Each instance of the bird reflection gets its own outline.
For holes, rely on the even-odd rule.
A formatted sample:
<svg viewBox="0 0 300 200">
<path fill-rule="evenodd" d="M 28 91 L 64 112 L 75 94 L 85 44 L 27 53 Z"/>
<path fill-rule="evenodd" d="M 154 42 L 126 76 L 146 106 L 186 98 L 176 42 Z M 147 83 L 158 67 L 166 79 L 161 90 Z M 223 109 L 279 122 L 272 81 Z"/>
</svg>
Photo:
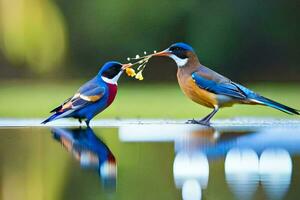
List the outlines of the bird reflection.
<svg viewBox="0 0 300 200">
<path fill-rule="evenodd" d="M 203 153 L 197 153 L 195 152 L 191 153 L 185 152 L 181 152 L 176 154 L 173 166 L 173 172 L 175 184 L 177 188 L 182 189 L 182 195 L 183 199 L 188 200 L 194 200 L 201 199 L 201 195 L 202 191 L 201 190 L 206 188 L 207 186 L 209 174 L 209 166 L 207 158 Z"/>
<path fill-rule="evenodd" d="M 261 129 L 259 130 L 254 130 L 231 132 L 218 130 L 218 137 L 214 137 L 216 130 L 211 130 L 211 137 L 207 137 L 207 130 L 203 140 L 207 143 L 204 145 L 199 145 L 196 149 L 206 155 L 209 161 L 211 161 L 225 157 L 224 168 L 226 181 L 229 187 L 237 199 L 253 199 L 260 183 L 263 187 L 266 194 L 270 199 L 283 199 L 289 188 L 291 180 L 292 170 L 292 163 L 291 154 L 300 154 L 300 147 L 295 146 L 295 142 L 300 140 L 300 136 L 292 132 L 288 132 L 283 138 L 281 130 L 271 129 Z M 200 132 L 197 133 L 198 137 L 202 135 Z M 216 138 L 213 140 L 209 140 L 206 138 Z"/>
<path fill-rule="evenodd" d="M 176 155 L 174 161 L 173 167 L 173 171 L 174 179 L 176 187 L 182 189 L 182 198 L 185 200 L 197 200 L 201 199 L 203 189 L 204 191 L 207 187 L 209 178 L 209 160 L 216 159 L 220 157 L 224 154 L 223 148 L 220 149 L 216 148 L 220 143 L 225 142 L 231 144 L 232 138 L 237 137 L 240 135 L 245 134 L 245 132 L 237 131 L 233 132 L 219 131 L 211 127 L 207 127 L 202 129 L 194 130 L 179 139 L 175 140 L 175 149 Z M 245 188 L 244 191 L 248 192 L 250 188 Z M 257 162 L 257 170 L 258 172 L 258 160 Z M 252 177 L 253 173 L 248 175 Z"/>
<path fill-rule="evenodd" d="M 230 149 L 228 152 L 225 159 L 225 170 L 226 180 L 230 188 L 238 199 L 243 199 L 248 200 L 253 198 L 253 196 L 257 189 L 259 182 L 259 159 L 257 153 L 253 150 L 249 148 L 237 148 L 239 147 Z"/>
<path fill-rule="evenodd" d="M 288 190 L 290 185 L 292 172 L 292 160 L 289 152 L 284 149 L 280 148 L 268 148 L 263 151 L 260 157 L 259 169 L 261 182 L 266 192 L 267 196 L 271 199 L 277 200 L 282 199 Z"/>
<path fill-rule="evenodd" d="M 116 189 L 117 164 L 114 156 L 106 144 L 98 138 L 90 127 L 85 128 L 87 129 L 77 128 L 78 129 L 59 128 L 52 128 L 53 137 L 63 145 L 67 151 L 71 153 L 74 158 L 79 161 L 80 165 L 83 169 L 92 169 L 97 171 L 101 179 L 103 186 L 106 188 Z"/>
<path fill-rule="evenodd" d="M 186 200 L 198 200 L 202 198 L 202 191 L 206 189 L 209 185 L 209 176 L 210 172 L 209 167 L 215 160 L 224 160 L 224 164 L 225 180 L 236 199 L 253 199 L 258 188 L 261 185 L 269 199 L 283 199 L 288 191 L 290 186 L 292 174 L 292 156 L 300 155 L 300 134 L 293 129 L 268 128 L 256 127 L 204 127 L 197 128 L 189 126 L 164 126 L 143 125 L 143 128 L 138 126 L 122 127 L 119 130 L 119 136 L 122 141 L 129 142 L 153 142 L 166 141 L 174 143 L 175 158 L 173 164 L 173 173 L 175 186 L 182 191 L 182 198 Z"/>
</svg>

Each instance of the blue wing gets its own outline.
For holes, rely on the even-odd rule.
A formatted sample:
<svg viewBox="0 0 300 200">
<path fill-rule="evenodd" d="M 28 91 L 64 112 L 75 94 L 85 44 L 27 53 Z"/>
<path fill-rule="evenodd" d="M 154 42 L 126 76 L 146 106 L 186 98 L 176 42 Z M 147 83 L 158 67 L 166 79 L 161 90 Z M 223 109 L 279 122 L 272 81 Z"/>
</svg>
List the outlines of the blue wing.
<svg viewBox="0 0 300 200">
<path fill-rule="evenodd" d="M 71 104 L 65 107 L 70 109 L 77 110 L 87 105 L 95 102 L 101 99 L 103 96 L 105 92 L 105 87 L 100 86 L 97 84 L 90 84 L 83 89 L 79 89 L 78 91 L 67 104 Z"/>
<path fill-rule="evenodd" d="M 59 106 L 51 111 L 52 112 L 56 112 L 41 123 L 45 124 L 51 121 L 64 117 L 69 116 L 76 111 L 80 109 L 98 101 L 104 96 L 106 88 L 103 86 L 89 82 L 80 88 L 76 94 L 68 99 Z"/>
<path fill-rule="evenodd" d="M 268 106 L 290 114 L 295 114 L 300 115 L 300 111 L 296 109 L 289 107 L 262 96 L 243 86 L 239 84 L 233 82 L 227 78 L 202 65 L 201 65 L 196 72 L 192 73 L 192 77 L 198 87 L 199 87 L 215 94 L 224 95 L 241 100 L 244 102 L 256 103 Z"/>
<path fill-rule="evenodd" d="M 51 111 L 52 112 L 56 112 L 63 113 L 70 110 L 75 111 L 81 108 L 100 100 L 104 95 L 105 93 L 105 87 L 93 82 L 88 82 L 81 87 L 73 97 L 71 97 L 64 102 L 62 102 L 64 103 Z"/>
<path fill-rule="evenodd" d="M 215 94 L 217 94 L 229 96 L 235 98 L 242 99 L 246 99 L 247 97 L 247 91 L 242 90 L 245 88 L 246 90 L 247 88 L 241 86 L 233 82 L 228 79 L 224 79 L 223 81 L 217 81 L 213 79 L 204 78 L 200 73 L 194 72 L 192 75 L 192 77 L 195 82 L 199 87 Z"/>
</svg>

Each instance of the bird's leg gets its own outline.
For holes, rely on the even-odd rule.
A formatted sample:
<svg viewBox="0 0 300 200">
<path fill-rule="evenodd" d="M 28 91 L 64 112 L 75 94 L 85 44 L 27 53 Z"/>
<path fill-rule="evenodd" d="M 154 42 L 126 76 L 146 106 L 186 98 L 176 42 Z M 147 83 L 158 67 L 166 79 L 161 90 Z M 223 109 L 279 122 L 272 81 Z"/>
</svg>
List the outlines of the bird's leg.
<svg viewBox="0 0 300 200">
<path fill-rule="evenodd" d="M 89 126 L 90 120 L 86 120 L 85 122 L 88 128 L 89 127 L 91 126 Z"/>
<path fill-rule="evenodd" d="M 219 107 L 215 107 L 213 111 L 208 115 L 202 119 L 198 121 L 194 119 L 192 120 L 188 120 L 188 123 L 196 124 L 207 125 L 209 126 L 210 124 L 210 119 L 216 114 L 219 109 Z"/>
<path fill-rule="evenodd" d="M 201 123 L 199 124 L 210 125 L 210 121 L 212 117 L 216 114 L 219 109 L 217 106 L 215 109 L 214 107 L 214 110 L 208 115 L 202 119 L 197 122 Z"/>
<path fill-rule="evenodd" d="M 80 118 L 78 118 L 79 124 L 79 128 L 81 131 L 82 127 L 82 119 Z"/>
</svg>

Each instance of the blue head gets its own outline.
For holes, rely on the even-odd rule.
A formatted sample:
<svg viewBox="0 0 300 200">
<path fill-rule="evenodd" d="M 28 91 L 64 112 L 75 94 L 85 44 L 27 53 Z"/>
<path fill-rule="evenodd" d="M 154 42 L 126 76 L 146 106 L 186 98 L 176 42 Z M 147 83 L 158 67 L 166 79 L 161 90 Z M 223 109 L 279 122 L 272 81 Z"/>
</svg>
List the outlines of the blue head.
<svg viewBox="0 0 300 200">
<path fill-rule="evenodd" d="M 167 56 L 173 59 L 176 63 L 178 67 L 182 67 L 186 65 L 190 58 L 194 58 L 196 56 L 193 48 L 189 45 L 185 43 L 179 42 L 180 43 L 175 43 L 173 44 L 165 50 L 154 54 L 154 56 Z"/>
<path fill-rule="evenodd" d="M 183 57 L 187 58 L 187 52 L 194 52 L 194 49 L 189 45 L 185 43 L 179 42 L 180 43 L 175 43 L 171 45 L 171 46 L 167 49 L 175 55 L 177 55 L 179 58 L 181 55 L 182 59 Z"/>
<path fill-rule="evenodd" d="M 114 61 L 110 61 L 108 62 L 107 62 L 103 65 L 98 74 L 101 78 L 107 82 L 113 83 L 117 83 L 118 80 L 123 72 L 129 65 L 130 64 L 122 64 L 118 62 Z"/>
</svg>

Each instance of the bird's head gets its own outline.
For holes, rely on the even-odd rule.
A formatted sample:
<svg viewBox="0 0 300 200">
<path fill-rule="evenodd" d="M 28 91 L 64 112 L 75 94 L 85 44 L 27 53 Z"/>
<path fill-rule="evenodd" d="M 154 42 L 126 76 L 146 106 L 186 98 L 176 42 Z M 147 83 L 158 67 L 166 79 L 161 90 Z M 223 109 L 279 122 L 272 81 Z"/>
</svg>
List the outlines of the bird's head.
<svg viewBox="0 0 300 200">
<path fill-rule="evenodd" d="M 197 59 L 197 57 L 195 53 L 193 48 L 189 45 L 185 43 L 179 42 L 180 43 L 175 43 L 173 44 L 168 48 L 167 49 L 157 53 L 153 54 L 153 56 L 166 56 L 172 58 L 176 63 L 178 67 L 183 67 L 191 60 Z"/>
<path fill-rule="evenodd" d="M 116 84 L 118 80 L 122 74 L 125 69 L 131 66 L 131 64 L 122 64 L 118 62 L 114 61 L 110 61 L 108 62 L 107 62 L 103 65 L 98 74 L 105 82 L 113 84 Z"/>
</svg>

